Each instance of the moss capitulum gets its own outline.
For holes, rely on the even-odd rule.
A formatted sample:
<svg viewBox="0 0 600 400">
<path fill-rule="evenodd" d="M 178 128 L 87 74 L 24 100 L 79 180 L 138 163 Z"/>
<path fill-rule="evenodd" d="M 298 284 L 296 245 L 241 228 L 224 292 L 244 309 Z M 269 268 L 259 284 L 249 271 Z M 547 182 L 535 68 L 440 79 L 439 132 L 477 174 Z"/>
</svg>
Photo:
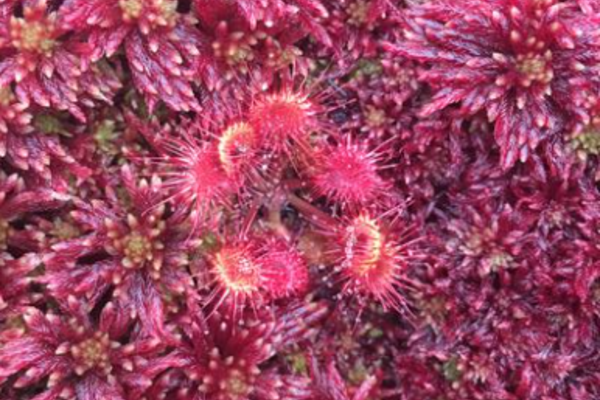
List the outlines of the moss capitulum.
<svg viewBox="0 0 600 400">
<path fill-rule="evenodd" d="M 364 112 L 365 121 L 368 126 L 372 128 L 378 128 L 384 126 L 388 122 L 388 118 L 385 111 L 369 105 L 366 108 Z"/>
<path fill-rule="evenodd" d="M 90 370 L 96 368 L 109 373 L 110 365 L 109 353 L 110 347 L 110 340 L 107 333 L 96 332 L 93 337 L 84 340 L 77 344 L 72 346 L 70 350 L 71 354 L 77 363 L 76 372 L 79 376 Z"/>
<path fill-rule="evenodd" d="M 119 0 L 118 3 L 122 13 L 122 17 L 125 22 L 132 22 L 140 19 L 146 27 L 172 26 L 175 24 L 177 16 L 177 1 L 171 0 Z M 145 29 L 142 30 L 146 33 Z"/>
<path fill-rule="evenodd" d="M 128 269 L 137 269 L 148 268 L 148 271 L 153 279 L 159 279 L 163 260 L 160 251 L 164 249 L 164 245 L 160 238 L 165 229 L 166 223 L 161 220 L 157 220 L 157 216 L 154 215 L 144 222 L 147 224 L 152 222 L 152 226 L 144 226 L 134 215 L 129 214 L 127 218 L 128 227 L 128 231 L 120 230 L 124 228 L 114 221 L 110 220 L 105 221 L 105 224 L 108 229 L 108 237 L 113 240 L 105 246 L 108 252 L 113 255 L 120 255 L 122 258 L 121 262 L 123 266 Z"/>
<path fill-rule="evenodd" d="M 61 241 L 67 240 L 75 238 L 81 234 L 80 230 L 74 224 L 64 220 L 58 217 L 54 222 L 52 229 L 50 233 L 57 239 Z"/>
<path fill-rule="evenodd" d="M 485 260 L 484 267 L 480 272 L 483 276 L 493 272 L 496 272 L 501 269 L 510 268 L 514 262 L 513 257 L 502 248 L 495 240 L 495 232 L 488 228 L 480 230 L 473 230 L 468 236 L 462 248 L 465 255 L 480 258 Z"/>
<path fill-rule="evenodd" d="M 269 52 L 269 57 L 267 61 L 267 65 L 272 68 L 277 69 L 281 69 L 294 64 L 294 61 L 298 59 L 298 57 L 302 56 L 302 50 L 294 46 L 289 46 L 284 48 Z"/>
<path fill-rule="evenodd" d="M 223 61 L 228 67 L 244 74 L 248 72 L 248 63 L 255 59 L 254 48 L 258 43 L 258 39 L 252 34 L 248 35 L 243 32 L 234 32 L 225 37 L 213 42 L 212 46 L 215 56 Z"/>
<path fill-rule="evenodd" d="M 225 381 L 226 389 L 227 393 L 234 399 L 243 399 L 247 396 L 250 391 L 251 387 L 245 378 L 244 374 L 238 370 L 234 369 L 229 371 L 229 375 Z"/>
<path fill-rule="evenodd" d="M 125 257 L 132 261 L 133 265 L 140 266 L 147 260 L 151 260 L 153 255 L 153 246 L 151 240 L 142 234 L 134 231 L 128 235 L 123 239 L 124 243 L 124 253 Z"/>
<path fill-rule="evenodd" d="M 16 18 L 11 18 L 11 34 L 13 46 L 22 51 L 48 55 L 50 54 L 56 43 L 54 38 L 55 34 L 55 27 L 54 22 L 49 20 L 43 21 L 36 20 L 30 21 L 26 19 Z"/>
<path fill-rule="evenodd" d="M 210 353 L 209 372 L 203 379 L 202 391 L 206 393 L 210 393 L 213 398 L 220 400 L 246 400 L 253 390 L 256 376 L 261 370 L 248 364 L 247 359 L 230 356 L 224 357 L 218 349 L 214 348 Z"/>
<path fill-rule="evenodd" d="M 347 9 L 348 17 L 347 23 L 354 26 L 360 26 L 364 25 L 367 21 L 369 12 L 370 5 L 369 1 L 365 0 L 358 0 L 348 5 Z"/>
<path fill-rule="evenodd" d="M 552 51 L 548 51 L 543 54 L 533 53 L 524 54 L 516 56 L 516 68 L 520 75 L 520 82 L 522 86 L 529 87 L 534 83 L 549 84 L 553 79 L 554 75 L 551 67 L 552 57 Z"/>
<path fill-rule="evenodd" d="M 581 132 L 573 136 L 570 143 L 572 148 L 577 152 L 581 159 L 585 159 L 589 156 L 596 156 L 600 155 L 600 129 L 595 125 L 588 127 Z"/>
<path fill-rule="evenodd" d="M 121 8 L 123 19 L 126 21 L 131 21 L 136 19 L 140 17 L 143 10 L 143 0 L 119 0 L 119 7 Z"/>
<path fill-rule="evenodd" d="M 160 16 L 158 20 L 159 25 L 166 26 L 164 25 L 170 26 L 174 25 L 177 15 L 177 1 L 171 0 L 154 0 L 154 6 L 157 11 L 157 14 Z"/>
</svg>

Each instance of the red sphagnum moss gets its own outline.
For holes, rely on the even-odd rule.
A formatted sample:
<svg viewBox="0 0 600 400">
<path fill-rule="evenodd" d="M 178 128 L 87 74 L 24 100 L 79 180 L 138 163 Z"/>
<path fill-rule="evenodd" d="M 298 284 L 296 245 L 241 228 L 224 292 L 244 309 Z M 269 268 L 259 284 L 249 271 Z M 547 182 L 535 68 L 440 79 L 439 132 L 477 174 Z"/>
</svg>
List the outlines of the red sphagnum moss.
<svg viewBox="0 0 600 400">
<path fill-rule="evenodd" d="M 600 391 L 600 0 L 0 0 L 0 400 L 598 400 Z"/>
</svg>

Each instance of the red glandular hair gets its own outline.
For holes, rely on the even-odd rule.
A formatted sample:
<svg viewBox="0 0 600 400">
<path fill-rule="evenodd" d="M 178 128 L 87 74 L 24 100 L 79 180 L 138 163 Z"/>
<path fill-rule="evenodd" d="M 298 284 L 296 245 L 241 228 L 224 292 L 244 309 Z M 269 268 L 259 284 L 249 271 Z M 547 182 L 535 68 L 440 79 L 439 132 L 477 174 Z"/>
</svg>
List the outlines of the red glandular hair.
<svg viewBox="0 0 600 400">
<path fill-rule="evenodd" d="M 325 197 L 332 203 L 339 205 L 344 209 L 351 210 L 356 210 L 363 206 L 375 203 L 383 198 L 390 186 L 379 173 L 379 169 L 384 169 L 383 160 L 381 156 L 361 143 L 353 143 L 348 136 L 347 140 L 342 139 L 342 143 L 332 146 L 328 146 L 320 150 L 315 157 L 314 164 L 310 169 L 310 181 L 316 195 Z"/>
<path fill-rule="evenodd" d="M 262 234 L 267 238 L 253 237 L 249 239 L 226 239 L 219 249 L 209 256 L 210 269 L 214 284 L 213 292 L 208 303 L 212 308 L 217 309 L 222 305 L 234 314 L 248 306 L 252 308 L 260 308 L 269 301 L 301 294 L 307 289 L 309 282 L 307 263 L 299 252 L 284 240 Z"/>
<path fill-rule="evenodd" d="M 387 222 L 386 217 L 378 217 L 373 212 L 361 211 L 360 213 L 350 216 L 341 223 L 332 250 L 337 258 L 336 269 L 340 274 L 339 279 L 342 285 L 342 291 L 344 295 L 357 298 L 360 304 L 366 305 L 370 299 L 377 301 L 386 309 L 393 309 L 399 312 L 405 311 L 407 306 L 407 300 L 401 290 L 406 289 L 409 282 L 406 274 L 409 262 L 413 262 L 419 258 L 414 246 L 416 242 L 410 228 L 402 227 L 395 231 L 393 226 Z"/>
<path fill-rule="evenodd" d="M 273 152 L 290 154 L 294 148 L 307 149 L 310 134 L 320 128 L 319 121 L 319 105 L 314 103 L 309 94 L 289 88 L 285 88 L 279 91 L 257 95 L 249 109 L 249 122 L 261 136 L 265 147 Z"/>
<path fill-rule="evenodd" d="M 299 251 L 293 245 L 282 239 L 270 238 L 265 244 L 258 258 L 262 268 L 263 282 L 264 290 L 269 299 L 276 299 L 294 297 L 301 295 L 309 288 L 309 279 L 307 262 L 303 254 Z"/>
<path fill-rule="evenodd" d="M 165 163 L 171 171 L 165 172 L 165 186 L 173 193 L 173 197 L 189 209 L 196 224 L 211 223 L 211 221 L 218 217 L 217 213 L 221 212 L 220 207 L 230 205 L 233 197 L 237 192 L 239 187 L 237 182 L 229 177 L 220 155 L 212 143 L 198 141 L 188 136 L 184 141 L 177 140 L 172 143 L 174 156 L 167 156 Z"/>
</svg>

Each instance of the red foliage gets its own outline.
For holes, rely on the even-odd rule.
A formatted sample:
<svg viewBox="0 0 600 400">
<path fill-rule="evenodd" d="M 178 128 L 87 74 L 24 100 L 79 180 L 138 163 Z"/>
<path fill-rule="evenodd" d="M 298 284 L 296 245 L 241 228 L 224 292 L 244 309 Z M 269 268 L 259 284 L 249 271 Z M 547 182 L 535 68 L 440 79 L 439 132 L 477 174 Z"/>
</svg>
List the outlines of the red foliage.
<svg viewBox="0 0 600 400">
<path fill-rule="evenodd" d="M 598 41 L 591 27 L 597 23 L 596 16 L 584 13 L 575 2 L 539 1 L 535 0 L 519 1 L 505 0 L 483 1 L 474 0 L 457 7 L 454 2 L 438 1 L 411 8 L 404 17 L 404 40 L 388 46 L 393 53 L 427 64 L 429 68 L 420 75 L 420 79 L 430 84 L 434 90 L 434 95 L 421 111 L 421 115 L 428 116 L 453 104 L 459 104 L 461 115 L 469 116 L 484 111 L 495 124 L 495 138 L 501 149 L 503 168 L 509 168 L 518 160 L 525 161 L 542 140 L 560 135 L 569 124 L 590 122 L 599 88 L 594 73 L 595 54 L 598 50 Z"/>
<path fill-rule="evenodd" d="M 600 398 L 600 52 L 600 1 L 589 0 L 0 0 L 0 399 L 15 400 L 441 400 L 595 400 Z"/>
<path fill-rule="evenodd" d="M 311 173 L 311 181 L 316 194 L 324 196 L 332 202 L 340 205 L 345 209 L 356 210 L 369 204 L 384 196 L 389 186 L 379 174 L 378 170 L 383 168 L 381 156 L 358 143 L 353 143 L 349 140 L 345 143 L 341 143 L 335 146 L 329 146 L 320 153 L 315 159 L 314 169 Z"/>
</svg>

